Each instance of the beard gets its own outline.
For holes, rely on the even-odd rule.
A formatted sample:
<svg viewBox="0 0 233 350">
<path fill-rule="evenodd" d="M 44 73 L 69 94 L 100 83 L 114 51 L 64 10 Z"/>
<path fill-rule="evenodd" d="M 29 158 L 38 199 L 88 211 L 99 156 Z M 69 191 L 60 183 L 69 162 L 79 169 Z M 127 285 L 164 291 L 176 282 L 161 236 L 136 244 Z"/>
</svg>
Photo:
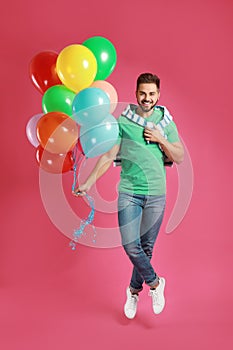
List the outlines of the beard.
<svg viewBox="0 0 233 350">
<path fill-rule="evenodd" d="M 138 102 L 139 106 L 143 112 L 150 112 L 156 105 L 158 101 L 157 101 L 153 104 L 151 106 L 147 105 L 149 106 L 142 105 L 143 103 L 148 102 L 150 102 L 146 100 L 142 100 L 140 104 Z"/>
</svg>

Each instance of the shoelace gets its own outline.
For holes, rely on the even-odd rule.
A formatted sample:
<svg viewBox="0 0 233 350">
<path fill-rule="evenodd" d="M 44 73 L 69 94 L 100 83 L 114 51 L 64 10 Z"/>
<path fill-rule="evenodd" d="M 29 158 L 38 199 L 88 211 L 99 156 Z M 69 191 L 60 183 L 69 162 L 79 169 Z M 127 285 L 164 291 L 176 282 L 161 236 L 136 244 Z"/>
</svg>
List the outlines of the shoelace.
<svg viewBox="0 0 233 350">
<path fill-rule="evenodd" d="M 131 295 L 130 300 L 129 307 L 130 309 L 134 309 L 136 302 L 137 304 L 138 299 L 137 295 Z"/>
<path fill-rule="evenodd" d="M 150 290 L 149 292 L 149 296 L 151 296 L 153 301 L 153 304 L 160 304 L 159 297 L 159 295 L 157 291 L 155 290 Z"/>
</svg>

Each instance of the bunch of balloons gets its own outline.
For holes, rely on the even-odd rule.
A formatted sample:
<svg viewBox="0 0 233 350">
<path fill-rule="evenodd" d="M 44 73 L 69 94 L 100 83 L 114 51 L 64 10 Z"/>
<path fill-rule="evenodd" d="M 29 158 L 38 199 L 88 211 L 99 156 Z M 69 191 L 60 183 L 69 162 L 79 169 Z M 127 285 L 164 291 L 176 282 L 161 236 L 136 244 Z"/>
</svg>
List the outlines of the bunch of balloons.
<svg viewBox="0 0 233 350">
<path fill-rule="evenodd" d="M 117 92 L 113 85 L 106 81 L 115 68 L 117 59 L 116 50 L 109 40 L 99 35 L 88 39 L 81 44 L 73 44 L 66 47 L 59 53 L 52 51 L 42 51 L 32 58 L 30 65 L 30 75 L 32 82 L 39 92 L 43 94 L 42 101 L 42 112 L 35 115 L 27 122 L 26 133 L 29 141 L 36 149 L 36 159 L 41 168 L 50 173 L 62 173 L 73 169 L 74 163 L 73 153 L 76 146 L 87 158 L 93 158 L 106 152 L 116 143 L 118 136 L 118 123 L 112 114 L 116 107 L 118 99 Z"/>
</svg>

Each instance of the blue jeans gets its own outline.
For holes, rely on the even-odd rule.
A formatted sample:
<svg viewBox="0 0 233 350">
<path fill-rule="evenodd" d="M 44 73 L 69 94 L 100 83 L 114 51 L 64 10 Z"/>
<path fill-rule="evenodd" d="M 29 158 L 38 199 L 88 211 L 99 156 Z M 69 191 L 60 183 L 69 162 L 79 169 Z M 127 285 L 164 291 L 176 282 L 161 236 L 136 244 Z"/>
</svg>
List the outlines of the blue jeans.
<svg viewBox="0 0 233 350">
<path fill-rule="evenodd" d="M 126 252 L 134 267 L 130 284 L 131 291 L 135 293 L 140 292 L 143 288 L 144 281 L 148 286 L 153 286 L 157 283 L 159 279 L 152 266 L 150 261 L 152 257 L 153 249 L 162 221 L 164 215 L 166 196 L 164 195 L 142 195 L 120 192 L 118 199 L 118 219 L 122 242 L 122 244 Z"/>
</svg>

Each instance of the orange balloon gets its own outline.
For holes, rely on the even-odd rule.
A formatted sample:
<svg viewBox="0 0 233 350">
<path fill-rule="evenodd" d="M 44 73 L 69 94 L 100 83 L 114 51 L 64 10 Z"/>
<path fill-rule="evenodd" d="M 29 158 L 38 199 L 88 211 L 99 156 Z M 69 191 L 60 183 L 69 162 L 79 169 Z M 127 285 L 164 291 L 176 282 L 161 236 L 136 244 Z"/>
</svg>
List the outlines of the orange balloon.
<svg viewBox="0 0 233 350">
<path fill-rule="evenodd" d="M 75 121 L 65 114 L 60 112 L 49 112 L 40 118 L 37 124 L 37 136 L 40 143 L 43 148 L 47 151 L 53 153 L 61 154 L 65 154 L 69 151 L 73 149 L 78 139 L 78 127 Z"/>
<path fill-rule="evenodd" d="M 94 87 L 102 89 L 108 96 L 110 100 L 110 113 L 112 114 L 113 112 L 116 108 L 118 100 L 118 95 L 116 90 L 113 86 L 113 85 L 108 82 L 104 80 L 95 80 L 91 85 L 91 87 Z"/>
<path fill-rule="evenodd" d="M 56 154 L 48 152 L 45 150 L 39 145 L 36 150 L 36 158 L 37 162 L 41 168 L 47 172 L 55 174 L 64 173 L 69 171 L 73 169 L 74 162 L 71 151 L 66 154 Z"/>
</svg>

